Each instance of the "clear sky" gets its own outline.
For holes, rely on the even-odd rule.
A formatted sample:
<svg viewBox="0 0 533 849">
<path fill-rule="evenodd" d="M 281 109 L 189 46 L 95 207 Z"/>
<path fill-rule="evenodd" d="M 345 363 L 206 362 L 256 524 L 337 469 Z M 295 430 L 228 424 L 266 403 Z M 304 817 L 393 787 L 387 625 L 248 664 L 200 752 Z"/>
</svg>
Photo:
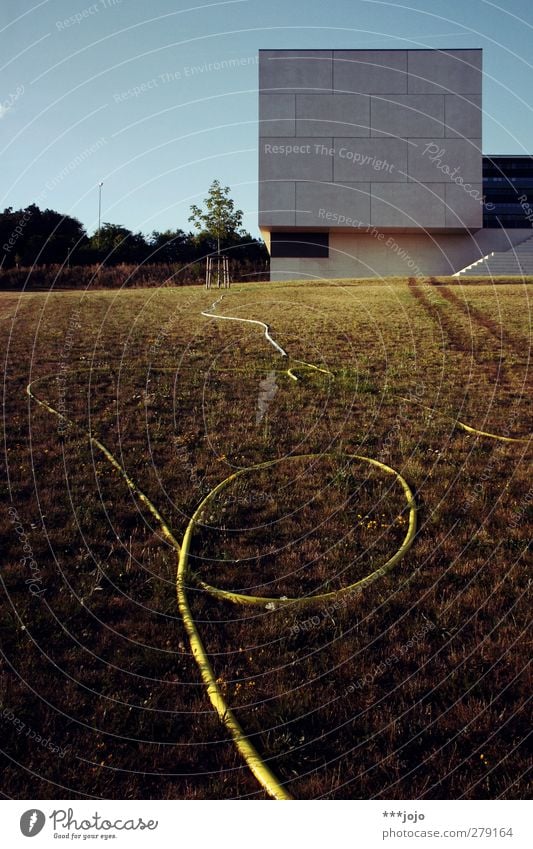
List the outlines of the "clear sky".
<svg viewBox="0 0 533 849">
<path fill-rule="evenodd" d="M 445 4 L 431 0 L 233 0 L 218 2 L 177 0 L 0 0 L 0 174 L 1 206 L 23 207 L 34 202 L 80 218 L 90 234 L 98 224 L 98 182 L 102 180 L 102 219 L 144 232 L 180 227 L 188 230 L 189 204 L 201 201 L 214 177 L 231 186 L 233 198 L 245 212 L 244 227 L 257 236 L 257 51 L 261 48 L 484 48 L 484 111 L 483 144 L 485 153 L 533 153 L 533 0 L 448 0 Z"/>
</svg>

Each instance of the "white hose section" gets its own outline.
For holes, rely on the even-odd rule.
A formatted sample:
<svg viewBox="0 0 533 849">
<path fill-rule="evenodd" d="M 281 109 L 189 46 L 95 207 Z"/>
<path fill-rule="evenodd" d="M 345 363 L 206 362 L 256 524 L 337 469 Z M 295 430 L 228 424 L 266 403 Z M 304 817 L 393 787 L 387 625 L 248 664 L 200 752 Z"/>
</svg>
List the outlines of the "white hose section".
<svg viewBox="0 0 533 849">
<path fill-rule="evenodd" d="M 246 323 L 251 323 L 256 324 L 264 328 L 267 341 L 275 347 L 282 356 L 288 356 L 287 352 L 271 337 L 269 330 L 269 325 L 259 320 L 255 320 L 237 317 L 228 316 L 224 315 L 220 315 L 202 311 L 201 315 L 212 318 L 221 319 Z M 213 310 L 218 303 L 219 303 L 223 296 L 222 296 L 214 302 L 209 309 Z"/>
</svg>

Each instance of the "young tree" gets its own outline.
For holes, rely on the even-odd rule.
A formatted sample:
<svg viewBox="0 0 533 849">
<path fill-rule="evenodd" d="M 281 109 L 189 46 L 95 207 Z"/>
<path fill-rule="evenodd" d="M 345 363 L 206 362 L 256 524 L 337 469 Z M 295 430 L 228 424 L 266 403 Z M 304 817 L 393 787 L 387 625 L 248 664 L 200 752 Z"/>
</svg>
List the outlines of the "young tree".
<svg viewBox="0 0 533 849">
<path fill-rule="evenodd" d="M 220 246 L 222 241 L 238 238 L 242 225 L 243 211 L 235 208 L 234 201 L 229 197 L 230 187 L 222 187 L 219 180 L 215 179 L 210 188 L 207 196 L 204 200 L 205 209 L 201 209 L 196 205 L 190 206 L 191 214 L 189 219 L 200 232 L 199 236 L 205 233 L 217 240 L 217 252 L 220 253 Z"/>
</svg>

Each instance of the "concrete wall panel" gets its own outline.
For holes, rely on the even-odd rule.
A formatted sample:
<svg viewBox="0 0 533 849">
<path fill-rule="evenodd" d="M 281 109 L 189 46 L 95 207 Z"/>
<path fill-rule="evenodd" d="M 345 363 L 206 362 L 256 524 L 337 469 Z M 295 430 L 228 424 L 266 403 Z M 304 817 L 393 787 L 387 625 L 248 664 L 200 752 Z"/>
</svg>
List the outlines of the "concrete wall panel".
<svg viewBox="0 0 533 849">
<path fill-rule="evenodd" d="M 444 136 L 444 95 L 385 95 L 381 97 L 371 96 L 371 136 L 394 136 L 408 138 L 418 137 L 429 138 Z"/>
<path fill-rule="evenodd" d="M 369 128 L 370 114 L 370 101 L 368 95 L 296 95 L 296 136 L 329 136 L 367 137 L 371 134 Z"/>
<path fill-rule="evenodd" d="M 338 51 L 260 51 L 260 96 L 259 197 L 261 226 L 321 226 L 317 210 L 328 209 L 338 215 L 370 222 L 377 228 L 476 228 L 482 225 L 481 210 L 471 190 L 482 182 L 481 127 L 481 50 L 434 51 L 430 50 Z M 332 232 L 342 224 L 332 218 L 328 223 Z M 351 186 L 363 189 L 358 193 L 350 193 Z"/>
<path fill-rule="evenodd" d="M 294 226 L 296 222 L 295 217 L 295 183 L 289 181 L 285 182 L 279 181 L 268 181 L 259 183 L 259 227 L 265 224 L 275 226 Z"/>
<path fill-rule="evenodd" d="M 333 87 L 335 92 L 388 93 L 407 93 L 407 51 L 337 50 L 333 52 Z"/>
<path fill-rule="evenodd" d="M 333 177 L 333 165 L 334 157 L 332 153 L 333 140 L 329 138 L 278 138 L 260 139 L 259 154 L 259 172 L 261 181 L 278 180 L 310 180 L 331 181 Z"/>
<path fill-rule="evenodd" d="M 407 141 L 400 139 L 381 138 L 363 139 L 335 139 L 335 153 L 334 180 L 340 182 L 372 182 L 373 180 L 398 182 L 407 181 Z"/>
<path fill-rule="evenodd" d="M 265 137 L 295 136 L 295 94 L 261 94 L 259 100 L 259 135 Z"/>
<path fill-rule="evenodd" d="M 481 93 L 481 74 L 482 50 L 455 50 L 451 51 L 429 50 L 409 50 L 408 55 L 408 93 L 416 94 L 427 93 L 442 93 L 477 94 Z"/>
<path fill-rule="evenodd" d="M 482 132 L 482 120 L 481 95 L 447 95 L 444 97 L 445 103 L 445 122 L 446 126 L 445 133 L 447 137 L 475 138 L 480 139 Z"/>
<path fill-rule="evenodd" d="M 333 52 L 329 50 L 310 50 L 278 51 L 261 50 L 260 54 L 259 69 L 259 89 L 265 93 L 295 93 L 316 92 L 331 93 L 333 76 L 332 67 L 332 58 Z"/>
<path fill-rule="evenodd" d="M 482 204 L 483 188 L 481 183 L 469 185 L 446 184 L 445 189 L 446 213 L 446 226 L 455 228 L 464 227 L 475 229 L 481 228 L 483 223 L 483 209 Z"/>
<path fill-rule="evenodd" d="M 474 139 L 442 138 L 440 139 L 420 139 L 412 140 L 408 149 L 408 170 L 410 178 L 423 182 L 451 182 L 461 180 L 478 183 L 482 181 L 482 166 L 481 139 Z"/>
<path fill-rule="evenodd" d="M 445 184 L 432 184 L 428 186 L 412 183 L 402 184 L 380 183 L 373 183 L 371 187 L 371 224 L 377 227 L 405 227 L 414 228 L 445 227 Z"/>
<path fill-rule="evenodd" d="M 353 227 L 368 226 L 370 222 L 370 183 L 357 183 L 350 185 L 342 185 L 311 182 L 296 182 L 296 225 L 310 227 Z"/>
</svg>

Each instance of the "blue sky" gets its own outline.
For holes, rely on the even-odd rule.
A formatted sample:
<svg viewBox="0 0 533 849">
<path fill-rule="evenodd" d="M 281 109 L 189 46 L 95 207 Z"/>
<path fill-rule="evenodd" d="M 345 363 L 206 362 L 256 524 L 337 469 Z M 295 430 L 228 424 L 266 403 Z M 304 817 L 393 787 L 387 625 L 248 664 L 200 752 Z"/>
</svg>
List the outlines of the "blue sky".
<svg viewBox="0 0 533 849">
<path fill-rule="evenodd" d="M 24 207 L 33 202 L 80 218 L 90 234 L 97 226 L 98 184 L 102 179 L 102 219 L 145 232 L 180 227 L 188 230 L 189 206 L 202 200 L 214 177 L 229 185 L 236 203 L 245 211 L 244 226 L 257 236 L 257 51 L 261 48 L 432 48 L 484 47 L 484 111 L 483 144 L 485 153 L 533 153 L 533 74 L 531 48 L 533 41 L 533 6 L 530 0 L 449 0 L 445 5 L 429 0 L 328 0 L 233 0 L 203 3 L 192 0 L 32 0 L 0 0 L 0 132 L 1 206 Z"/>
</svg>

